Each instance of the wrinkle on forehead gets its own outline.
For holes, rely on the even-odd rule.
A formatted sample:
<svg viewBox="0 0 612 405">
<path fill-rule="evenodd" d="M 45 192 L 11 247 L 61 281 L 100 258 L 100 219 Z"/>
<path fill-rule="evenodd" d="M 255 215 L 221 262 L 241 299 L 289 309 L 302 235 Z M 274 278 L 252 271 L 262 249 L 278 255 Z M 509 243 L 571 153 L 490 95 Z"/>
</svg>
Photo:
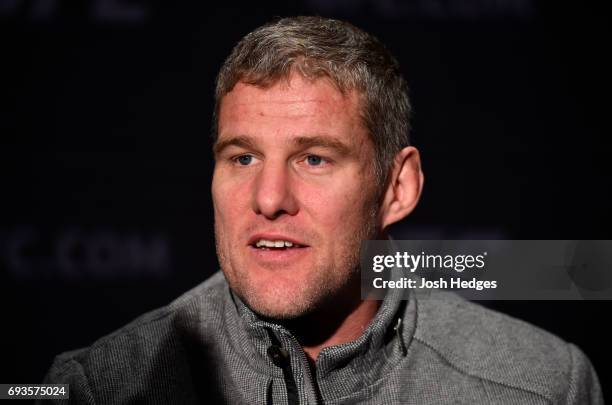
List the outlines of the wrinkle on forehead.
<svg viewBox="0 0 612 405">
<path fill-rule="evenodd" d="M 316 99 L 306 100 L 301 100 L 281 100 L 259 101 L 248 103 L 248 107 L 245 103 L 244 108 L 249 109 L 249 106 L 256 108 L 259 115 L 268 117 L 279 118 L 287 117 L 290 118 L 297 118 L 310 117 L 325 111 L 324 102 Z M 276 108 L 278 106 L 282 106 L 282 109 Z"/>
<path fill-rule="evenodd" d="M 341 93 L 328 79 L 322 78 L 313 81 L 297 77 L 289 81 L 280 81 L 271 86 L 263 87 L 251 85 L 243 82 L 238 82 L 232 90 L 223 98 L 221 103 L 231 103 L 243 113 L 254 112 L 260 116 L 300 118 L 320 114 L 328 115 L 341 112 L 347 108 L 357 105 L 359 101 L 355 91 Z M 240 92 L 240 99 L 234 96 Z M 296 91 L 300 92 L 296 98 Z"/>
</svg>

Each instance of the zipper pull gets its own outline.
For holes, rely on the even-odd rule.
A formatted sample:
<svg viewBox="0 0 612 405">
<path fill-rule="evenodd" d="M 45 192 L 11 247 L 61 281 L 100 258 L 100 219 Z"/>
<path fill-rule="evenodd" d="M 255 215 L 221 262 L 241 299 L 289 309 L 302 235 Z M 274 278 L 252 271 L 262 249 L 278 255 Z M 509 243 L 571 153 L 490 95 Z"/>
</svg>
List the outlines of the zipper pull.
<svg viewBox="0 0 612 405">
<path fill-rule="evenodd" d="M 397 336 L 403 356 L 407 356 L 407 350 L 403 339 L 401 335 L 402 318 L 398 318 L 397 323 L 393 328 Z"/>
</svg>

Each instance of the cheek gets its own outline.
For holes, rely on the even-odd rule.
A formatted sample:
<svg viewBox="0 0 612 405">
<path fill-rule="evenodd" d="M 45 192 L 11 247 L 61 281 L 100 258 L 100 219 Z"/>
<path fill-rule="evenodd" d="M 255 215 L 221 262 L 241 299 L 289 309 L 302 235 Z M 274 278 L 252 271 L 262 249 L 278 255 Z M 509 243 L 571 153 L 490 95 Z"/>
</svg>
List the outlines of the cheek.
<svg viewBox="0 0 612 405">
<path fill-rule="evenodd" d="M 371 200 L 365 193 L 361 183 L 346 181 L 338 181 L 333 184 L 329 184 L 324 187 L 307 187 L 301 186 L 303 191 L 301 200 L 303 207 L 309 212 L 309 216 L 315 220 L 314 223 L 318 224 L 332 234 L 339 236 L 345 232 L 353 230 L 362 226 L 365 219 L 365 215 L 369 206 L 368 204 Z"/>
<path fill-rule="evenodd" d="M 224 180 L 218 176 L 213 177 L 212 192 L 215 220 L 215 226 L 218 231 L 222 232 L 222 236 L 226 237 L 236 228 L 240 218 L 244 218 L 244 210 L 248 205 L 248 199 L 246 193 L 245 188 Z"/>
</svg>

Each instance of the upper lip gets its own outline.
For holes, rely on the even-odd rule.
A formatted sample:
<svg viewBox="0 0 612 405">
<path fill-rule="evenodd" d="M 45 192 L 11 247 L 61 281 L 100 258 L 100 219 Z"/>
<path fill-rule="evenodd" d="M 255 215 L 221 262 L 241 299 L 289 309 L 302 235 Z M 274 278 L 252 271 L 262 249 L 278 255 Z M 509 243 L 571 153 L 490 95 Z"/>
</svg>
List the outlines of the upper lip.
<svg viewBox="0 0 612 405">
<path fill-rule="evenodd" d="M 287 241 L 293 243 L 294 245 L 309 246 L 303 242 L 296 238 L 277 233 L 259 233 L 251 236 L 248 241 L 248 245 L 255 245 L 256 242 L 262 239 L 266 240 L 275 241 Z"/>
</svg>

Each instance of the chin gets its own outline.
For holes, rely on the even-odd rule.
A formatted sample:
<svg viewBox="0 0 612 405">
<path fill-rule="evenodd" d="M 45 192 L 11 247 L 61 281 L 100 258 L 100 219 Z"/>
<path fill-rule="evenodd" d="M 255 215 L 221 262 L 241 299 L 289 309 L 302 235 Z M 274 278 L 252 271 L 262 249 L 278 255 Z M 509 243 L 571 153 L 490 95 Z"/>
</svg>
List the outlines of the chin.
<svg viewBox="0 0 612 405">
<path fill-rule="evenodd" d="M 297 308 L 287 307 L 266 306 L 259 308 L 250 308 L 262 318 L 280 321 L 286 321 L 296 319 L 302 317 L 308 313 Z"/>
<path fill-rule="evenodd" d="M 304 290 L 295 291 L 280 288 L 278 289 L 269 289 L 259 292 L 251 291 L 243 297 L 243 301 L 255 312 L 259 315 L 267 318 L 279 320 L 289 320 L 301 317 L 314 311 L 317 307 L 317 303 L 322 301 L 318 294 L 305 294 Z"/>
</svg>

